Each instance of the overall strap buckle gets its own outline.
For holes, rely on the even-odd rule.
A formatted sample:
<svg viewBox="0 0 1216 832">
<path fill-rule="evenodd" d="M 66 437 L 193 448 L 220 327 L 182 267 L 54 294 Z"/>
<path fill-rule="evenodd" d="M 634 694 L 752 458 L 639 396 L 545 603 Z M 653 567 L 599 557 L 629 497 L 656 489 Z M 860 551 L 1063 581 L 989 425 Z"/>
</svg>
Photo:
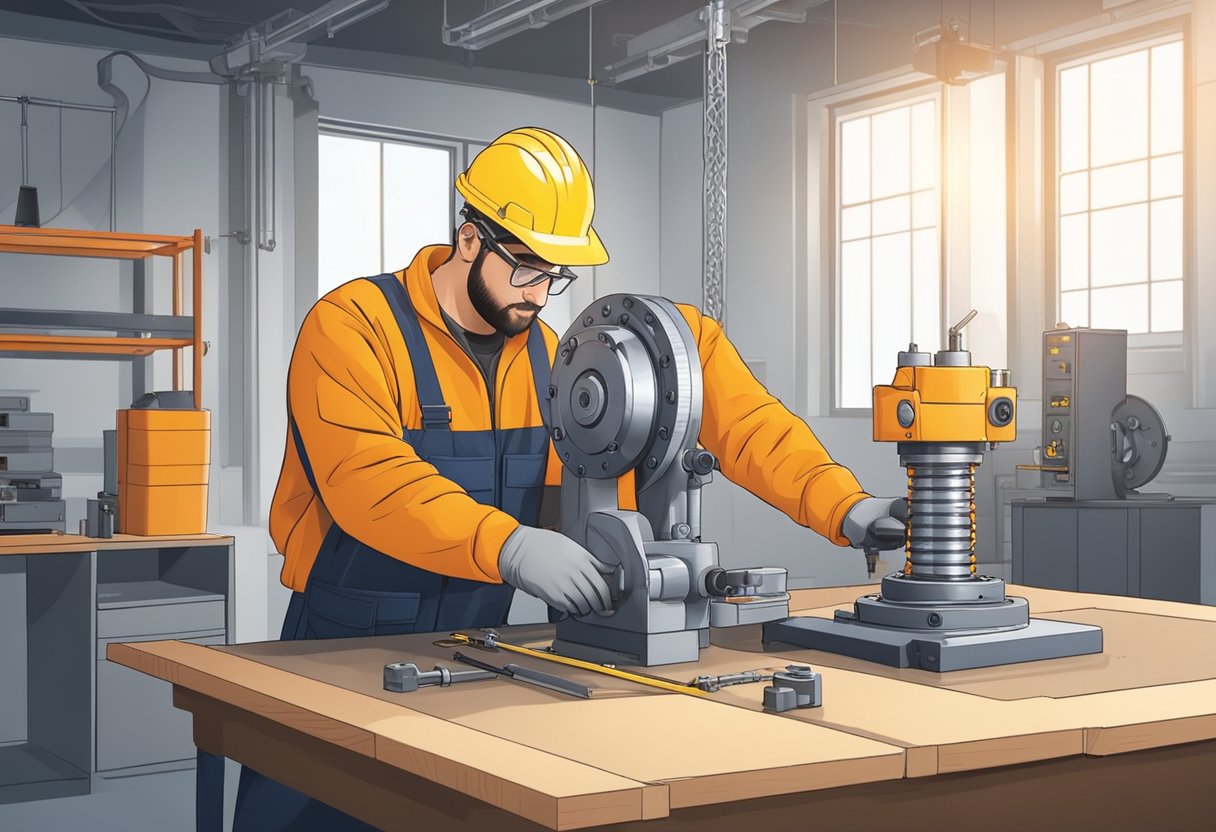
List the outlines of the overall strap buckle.
<svg viewBox="0 0 1216 832">
<path fill-rule="evenodd" d="M 427 430 L 436 429 L 449 429 L 451 421 L 451 407 L 445 404 L 435 405 L 420 405 L 423 428 Z"/>
</svg>

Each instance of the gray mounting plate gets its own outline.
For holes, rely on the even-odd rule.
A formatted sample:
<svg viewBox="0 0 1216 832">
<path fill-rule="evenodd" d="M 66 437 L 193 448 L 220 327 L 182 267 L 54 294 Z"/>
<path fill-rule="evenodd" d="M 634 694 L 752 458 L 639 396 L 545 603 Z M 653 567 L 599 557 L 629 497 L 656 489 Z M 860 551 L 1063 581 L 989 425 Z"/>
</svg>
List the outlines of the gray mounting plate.
<svg viewBox="0 0 1216 832">
<path fill-rule="evenodd" d="M 803 617 L 763 624 L 763 642 L 785 642 L 799 647 L 839 654 L 898 668 L 914 668 L 942 672 L 1082 655 L 1103 652 L 1102 629 L 1096 626 L 1032 618 L 1027 627 L 993 632 L 936 632 L 901 630 L 852 622 Z"/>
</svg>

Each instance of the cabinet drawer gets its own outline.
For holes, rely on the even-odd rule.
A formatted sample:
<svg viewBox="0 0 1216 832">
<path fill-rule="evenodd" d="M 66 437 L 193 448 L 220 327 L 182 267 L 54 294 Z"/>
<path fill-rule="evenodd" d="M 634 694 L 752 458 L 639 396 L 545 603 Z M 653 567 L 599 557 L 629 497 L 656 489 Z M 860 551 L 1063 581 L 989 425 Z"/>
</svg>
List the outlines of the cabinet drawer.
<svg viewBox="0 0 1216 832">
<path fill-rule="evenodd" d="M 97 662 L 96 765 L 98 772 L 151 764 L 193 759 L 195 755 L 190 714 L 172 707 L 172 684 L 106 660 Z M 181 640 L 191 643 L 207 645 L 223 644 L 225 640 L 222 634 Z"/>
<path fill-rule="evenodd" d="M 223 629 L 225 625 L 225 603 L 222 599 L 188 603 L 179 603 L 97 610 L 97 638 L 150 635 L 206 630 Z"/>
</svg>

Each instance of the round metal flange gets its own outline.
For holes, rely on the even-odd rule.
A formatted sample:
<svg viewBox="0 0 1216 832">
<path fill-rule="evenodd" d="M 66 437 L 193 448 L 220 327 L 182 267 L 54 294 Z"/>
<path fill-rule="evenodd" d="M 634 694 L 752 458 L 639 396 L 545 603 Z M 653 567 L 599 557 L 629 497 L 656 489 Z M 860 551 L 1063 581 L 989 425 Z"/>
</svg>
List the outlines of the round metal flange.
<svg viewBox="0 0 1216 832">
<path fill-rule="evenodd" d="M 684 318 L 670 301 L 652 296 L 618 294 L 599 299 L 582 311 L 560 341 L 549 387 L 549 428 L 562 464 L 580 476 L 603 479 L 618 477 L 634 469 L 638 492 L 661 476 L 685 448 L 694 444 L 700 428 L 701 370 L 695 340 Z"/>
<path fill-rule="evenodd" d="M 1141 487 L 1155 478 L 1160 471 L 1165 460 L 1170 439 L 1160 413 L 1148 402 L 1139 396 L 1127 395 L 1112 413 L 1113 448 L 1112 471 L 1116 489 L 1120 493 Z"/>
<path fill-rule="evenodd" d="M 857 620 L 863 623 L 906 630 L 947 631 L 984 631 L 1014 629 L 1029 625 L 1029 606 L 1024 598 L 1012 597 L 996 603 L 958 603 L 931 605 L 893 602 L 877 596 L 864 596 L 855 602 Z"/>
<path fill-rule="evenodd" d="M 881 583 L 882 599 L 893 602 L 933 604 L 968 603 L 999 603 L 1005 600 L 1005 582 L 1000 578 L 980 576 L 959 580 L 933 580 L 909 576 L 902 573 L 894 573 L 884 577 Z"/>
</svg>

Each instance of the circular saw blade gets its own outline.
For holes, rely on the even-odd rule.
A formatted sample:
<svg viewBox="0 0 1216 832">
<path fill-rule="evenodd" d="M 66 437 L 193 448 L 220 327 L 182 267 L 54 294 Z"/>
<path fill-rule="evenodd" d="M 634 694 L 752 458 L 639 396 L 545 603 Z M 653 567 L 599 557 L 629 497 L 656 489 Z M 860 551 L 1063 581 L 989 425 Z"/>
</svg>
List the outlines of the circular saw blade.
<svg viewBox="0 0 1216 832">
<path fill-rule="evenodd" d="M 1121 495 L 1145 485 L 1157 476 L 1165 460 L 1170 439 L 1160 413 L 1148 402 L 1139 396 L 1127 395 L 1112 413 L 1112 473 L 1117 493 Z"/>
</svg>

